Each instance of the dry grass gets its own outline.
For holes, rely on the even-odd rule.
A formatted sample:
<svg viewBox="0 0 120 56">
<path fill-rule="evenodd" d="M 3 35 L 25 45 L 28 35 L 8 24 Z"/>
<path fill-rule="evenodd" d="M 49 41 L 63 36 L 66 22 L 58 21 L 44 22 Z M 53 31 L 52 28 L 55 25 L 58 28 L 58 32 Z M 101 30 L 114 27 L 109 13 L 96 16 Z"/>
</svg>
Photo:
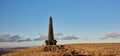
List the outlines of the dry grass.
<svg viewBox="0 0 120 56">
<path fill-rule="evenodd" d="M 42 46 L 34 48 L 25 49 L 17 51 L 7 54 L 3 55 L 4 56 L 63 56 L 72 55 L 70 56 L 74 55 L 73 56 L 77 55 L 81 56 L 79 55 L 84 56 L 120 56 L 120 43 L 100 43 L 96 44 L 98 43 L 94 44 L 96 43 L 92 44 L 93 43 L 89 44 L 72 44 L 60 45 L 46 46 Z"/>
</svg>

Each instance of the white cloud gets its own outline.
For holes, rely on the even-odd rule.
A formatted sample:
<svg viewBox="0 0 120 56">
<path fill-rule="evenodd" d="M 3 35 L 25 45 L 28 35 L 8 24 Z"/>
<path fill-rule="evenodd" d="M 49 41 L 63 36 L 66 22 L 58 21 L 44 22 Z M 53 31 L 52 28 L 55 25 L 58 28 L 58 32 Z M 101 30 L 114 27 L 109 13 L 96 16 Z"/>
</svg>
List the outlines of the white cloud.
<svg viewBox="0 0 120 56">
<path fill-rule="evenodd" d="M 114 38 L 120 38 L 120 33 L 114 32 L 112 32 L 107 34 L 103 37 L 99 39 L 103 39 Z"/>
<path fill-rule="evenodd" d="M 29 38 L 25 39 L 21 39 L 22 37 L 18 35 L 5 34 L 0 34 L 0 42 L 20 42 L 27 41 L 31 41 L 31 39 Z"/>
<path fill-rule="evenodd" d="M 0 34 L 0 42 L 14 42 L 20 39 L 21 37 L 19 35 L 15 35 L 11 36 L 10 34 Z"/>
<path fill-rule="evenodd" d="M 34 41 L 42 41 L 47 39 L 49 37 L 46 35 L 42 35 L 38 38 L 34 39 Z"/>
<path fill-rule="evenodd" d="M 63 36 L 63 33 L 59 32 L 54 35 L 56 36 Z"/>
<path fill-rule="evenodd" d="M 68 35 L 68 36 L 61 38 L 61 40 L 71 40 L 74 39 L 72 40 L 78 39 L 79 39 L 79 38 L 73 35 L 72 37 L 72 35 Z"/>
</svg>

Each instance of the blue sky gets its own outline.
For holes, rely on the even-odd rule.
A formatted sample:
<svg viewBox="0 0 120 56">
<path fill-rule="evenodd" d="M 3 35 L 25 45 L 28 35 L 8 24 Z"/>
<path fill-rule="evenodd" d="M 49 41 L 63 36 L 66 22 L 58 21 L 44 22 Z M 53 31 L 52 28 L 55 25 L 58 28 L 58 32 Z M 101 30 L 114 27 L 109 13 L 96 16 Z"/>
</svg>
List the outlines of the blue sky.
<svg viewBox="0 0 120 56">
<path fill-rule="evenodd" d="M 53 17 L 54 33 L 62 33 L 63 35 L 64 36 L 60 36 L 61 38 L 70 35 L 68 36 L 73 36 L 73 35 L 79 38 L 80 39 L 74 40 L 76 39 L 70 40 L 64 40 L 67 44 L 70 41 L 77 43 L 81 43 L 83 41 L 88 42 L 92 42 L 92 41 L 96 43 L 99 42 L 120 42 L 120 6 L 120 1 L 118 0 L 80 0 L 74 0 L 76 1 L 70 0 L 59 0 L 61 1 L 53 0 L 0 0 L 0 34 L 3 35 L 7 34 L 14 35 L 18 35 L 22 37 L 20 38 L 29 38 L 33 39 L 35 38 L 39 38 L 40 35 L 47 35 L 48 27 L 48 21 L 50 16 L 52 16 Z M 116 35 L 117 39 L 112 36 L 108 37 L 106 36 L 110 34 L 112 34 Z M 104 40 L 98 39 L 102 37 L 106 37 L 108 38 Z M 88 40 L 81 40 L 81 38 L 84 38 Z M 0 42 L 1 44 L 6 43 L 4 42 Z M 29 41 L 30 43 L 35 41 Z M 14 42 L 8 42 L 12 44 Z M 59 43 L 62 43 L 60 40 Z M 111 38 L 113 39 L 108 39 Z"/>
</svg>

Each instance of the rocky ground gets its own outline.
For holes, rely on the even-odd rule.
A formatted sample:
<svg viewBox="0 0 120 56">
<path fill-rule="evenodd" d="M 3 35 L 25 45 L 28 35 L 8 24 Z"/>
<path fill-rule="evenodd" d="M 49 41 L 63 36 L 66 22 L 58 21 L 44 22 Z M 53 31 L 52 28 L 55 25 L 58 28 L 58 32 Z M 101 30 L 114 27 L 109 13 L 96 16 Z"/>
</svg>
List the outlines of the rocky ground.
<svg viewBox="0 0 120 56">
<path fill-rule="evenodd" d="M 50 45 L 46 46 L 43 46 L 32 48 L 20 50 L 13 52 L 3 55 L 1 56 L 120 56 L 120 43 L 95 43 L 91 44 L 93 43 L 89 44 L 91 43 L 87 44 L 88 43 L 84 44 L 72 44 L 60 45 L 56 45 L 48 46 Z"/>
</svg>

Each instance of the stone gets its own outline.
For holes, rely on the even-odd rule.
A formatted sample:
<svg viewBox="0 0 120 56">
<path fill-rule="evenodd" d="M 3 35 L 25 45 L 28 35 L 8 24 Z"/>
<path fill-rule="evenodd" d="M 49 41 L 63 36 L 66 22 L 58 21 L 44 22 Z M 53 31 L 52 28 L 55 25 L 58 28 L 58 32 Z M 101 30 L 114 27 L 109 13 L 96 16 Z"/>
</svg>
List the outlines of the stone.
<svg viewBox="0 0 120 56">
<path fill-rule="evenodd" d="M 48 29 L 48 40 L 45 40 L 45 44 L 48 45 L 56 45 L 58 43 L 56 42 L 58 41 L 54 40 L 54 36 L 53 27 L 52 21 L 52 17 L 50 16 Z"/>
</svg>

